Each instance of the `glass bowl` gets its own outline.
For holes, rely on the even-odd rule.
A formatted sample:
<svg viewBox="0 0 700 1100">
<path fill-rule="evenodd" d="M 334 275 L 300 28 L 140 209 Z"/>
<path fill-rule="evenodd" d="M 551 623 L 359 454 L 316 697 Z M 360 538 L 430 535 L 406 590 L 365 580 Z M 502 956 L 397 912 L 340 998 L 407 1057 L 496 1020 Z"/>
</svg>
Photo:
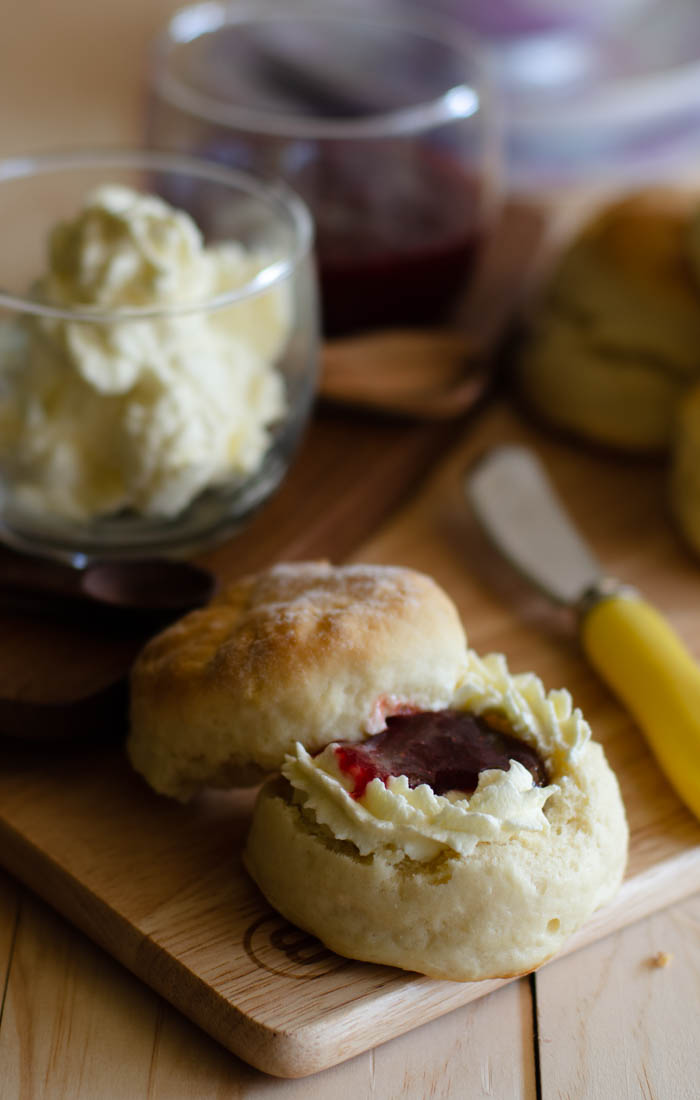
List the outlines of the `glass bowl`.
<svg viewBox="0 0 700 1100">
<path fill-rule="evenodd" d="M 270 186 L 237 171 L 168 153 L 133 151 L 28 157 L 0 161 L 0 202 L 3 248 L 0 258 L 0 539 L 18 548 L 80 564 L 96 558 L 182 556 L 224 538 L 250 515 L 281 482 L 310 412 L 316 383 L 319 339 L 311 221 L 304 204 L 282 185 Z M 199 229 L 187 214 L 172 209 L 196 189 Z"/>
<path fill-rule="evenodd" d="M 494 212 L 500 188 L 500 119 L 484 63 L 484 50 L 462 28 L 419 8 L 310 0 L 233 0 L 227 3 L 207 2 L 180 10 L 172 18 L 154 47 L 148 129 L 148 143 L 286 180 L 308 203 L 315 221 L 324 328 L 327 335 L 393 325 L 433 324 L 448 319 L 470 278 Z"/>
</svg>

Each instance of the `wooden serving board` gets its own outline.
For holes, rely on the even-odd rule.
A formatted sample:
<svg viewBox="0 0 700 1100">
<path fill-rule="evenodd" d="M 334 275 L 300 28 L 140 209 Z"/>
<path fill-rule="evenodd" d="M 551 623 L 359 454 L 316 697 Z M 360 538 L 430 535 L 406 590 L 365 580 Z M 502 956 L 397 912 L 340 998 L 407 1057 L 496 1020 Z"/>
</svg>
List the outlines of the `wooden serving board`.
<svg viewBox="0 0 700 1100">
<path fill-rule="evenodd" d="M 153 795 L 128 768 L 119 741 L 99 741 L 99 733 L 91 745 L 3 746 L 0 752 L 0 862 L 135 973 L 235 1053 L 263 1070 L 282 1076 L 302 1076 L 338 1062 L 493 990 L 501 981 L 466 984 L 435 981 L 389 968 L 355 963 L 337 957 L 272 913 L 245 875 L 239 857 L 255 792 L 206 794 L 184 808 Z M 664 610 L 691 647 L 700 654 L 700 569 L 678 542 L 668 522 L 664 505 L 663 472 L 654 466 L 597 455 L 545 437 L 521 423 L 509 409 L 492 406 L 439 464 L 411 502 L 352 553 L 357 560 L 406 564 L 432 573 L 458 603 L 474 648 L 505 651 L 514 670 L 534 669 L 549 687 L 568 686 L 589 719 L 619 776 L 631 826 L 629 874 L 617 898 L 569 942 L 571 951 L 700 889 L 700 828 L 666 784 L 632 722 L 583 661 L 568 617 L 552 610 L 494 559 L 471 522 L 459 488 L 466 464 L 488 444 L 509 438 L 530 442 L 539 451 L 582 530 L 612 572 L 637 585 Z"/>
</svg>

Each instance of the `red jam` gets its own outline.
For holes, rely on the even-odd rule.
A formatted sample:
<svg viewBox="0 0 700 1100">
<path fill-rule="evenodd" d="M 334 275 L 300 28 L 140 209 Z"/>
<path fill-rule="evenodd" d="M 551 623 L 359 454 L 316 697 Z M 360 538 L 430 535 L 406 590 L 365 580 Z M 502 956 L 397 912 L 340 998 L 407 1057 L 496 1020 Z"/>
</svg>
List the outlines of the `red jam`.
<svg viewBox="0 0 700 1100">
<path fill-rule="evenodd" d="M 455 710 L 394 715 L 388 718 L 385 730 L 361 743 L 339 743 L 335 751 L 340 768 L 353 779 L 352 797 L 358 800 L 375 777 L 386 783 L 390 776 L 406 775 L 411 789 L 425 783 L 438 795 L 454 790 L 470 794 L 476 789 L 480 772 L 489 769 L 508 770 L 511 758 L 517 760 L 532 774 L 535 785 L 544 786 L 549 782 L 545 766 L 537 751 L 497 726 L 498 719 Z"/>
<path fill-rule="evenodd" d="M 312 194 L 317 232 L 316 245 L 322 294 L 324 333 L 333 336 L 376 327 L 435 324 L 445 319 L 475 267 L 483 245 L 482 204 L 484 181 L 467 174 L 458 164 L 425 148 L 415 148 L 409 169 L 389 156 L 373 166 L 371 177 L 380 187 L 368 185 L 366 164 L 348 164 L 339 179 L 328 176 L 325 192 Z"/>
</svg>

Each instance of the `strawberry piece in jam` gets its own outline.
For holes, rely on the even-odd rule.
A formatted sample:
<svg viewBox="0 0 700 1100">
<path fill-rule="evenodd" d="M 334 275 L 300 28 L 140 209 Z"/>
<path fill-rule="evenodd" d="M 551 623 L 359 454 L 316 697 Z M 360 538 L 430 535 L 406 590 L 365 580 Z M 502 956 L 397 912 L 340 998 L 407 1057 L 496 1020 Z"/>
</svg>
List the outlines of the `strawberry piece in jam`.
<svg viewBox="0 0 700 1100">
<path fill-rule="evenodd" d="M 480 772 L 489 769 L 508 770 L 511 758 L 518 761 L 532 774 L 535 785 L 544 786 L 549 782 L 544 763 L 536 750 L 483 717 L 457 710 L 394 715 L 387 719 L 386 729 L 361 743 L 340 742 L 335 749 L 339 767 L 353 779 L 352 798 L 361 798 L 370 782 L 376 777 L 386 783 L 390 776 L 406 775 L 411 788 L 426 784 L 438 795 L 454 790 L 470 794 L 476 789 Z"/>
</svg>

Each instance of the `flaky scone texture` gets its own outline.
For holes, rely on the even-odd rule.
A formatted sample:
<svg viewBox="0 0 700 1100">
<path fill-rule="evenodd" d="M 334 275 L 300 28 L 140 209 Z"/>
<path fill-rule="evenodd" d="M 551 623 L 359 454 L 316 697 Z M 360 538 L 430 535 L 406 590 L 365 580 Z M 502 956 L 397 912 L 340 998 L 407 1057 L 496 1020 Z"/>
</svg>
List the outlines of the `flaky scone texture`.
<svg viewBox="0 0 700 1100">
<path fill-rule="evenodd" d="M 384 717 L 406 705 L 425 710 L 439 709 L 448 703 L 464 667 L 467 649 L 463 627 L 452 601 L 432 579 L 410 569 L 362 564 L 335 567 L 323 562 L 281 564 L 231 585 L 204 609 L 192 612 L 150 641 L 135 663 L 131 680 L 131 727 L 126 749 L 133 765 L 157 791 L 184 800 L 204 786 L 242 786 L 278 769 L 297 741 L 313 752 L 333 740 L 359 740 L 383 727 Z"/>
<path fill-rule="evenodd" d="M 548 421 L 586 438 L 629 451 L 662 451 L 672 438 L 674 411 L 685 386 L 700 375 L 700 294 L 693 276 L 691 254 L 693 215 L 700 201 L 697 194 L 657 187 L 612 203 L 587 225 L 566 250 L 533 316 L 518 367 L 520 389 L 529 404 Z"/>
<path fill-rule="evenodd" d="M 513 760 L 509 771 L 482 771 L 477 791 L 461 798 L 437 796 L 424 785 L 411 790 L 404 779 L 373 780 L 362 797 L 354 800 L 340 773 L 333 775 L 332 746 L 313 761 L 300 747 L 290 756 L 280 778 L 263 786 L 255 809 L 245 855 L 246 867 L 272 905 L 291 921 L 312 933 L 337 953 L 365 961 L 392 965 L 438 978 L 467 981 L 514 976 L 528 972 L 550 958 L 595 909 L 609 900 L 619 887 L 626 865 L 628 830 L 618 785 L 600 745 L 591 740 L 589 727 L 565 691 L 547 693 L 534 675 L 511 676 L 502 656 L 483 659 L 471 652 L 465 676 L 451 704 L 478 713 L 497 711 L 507 719 L 514 733 L 538 749 L 547 766 L 550 783 L 546 788 L 533 787 L 531 775 Z"/>
</svg>

